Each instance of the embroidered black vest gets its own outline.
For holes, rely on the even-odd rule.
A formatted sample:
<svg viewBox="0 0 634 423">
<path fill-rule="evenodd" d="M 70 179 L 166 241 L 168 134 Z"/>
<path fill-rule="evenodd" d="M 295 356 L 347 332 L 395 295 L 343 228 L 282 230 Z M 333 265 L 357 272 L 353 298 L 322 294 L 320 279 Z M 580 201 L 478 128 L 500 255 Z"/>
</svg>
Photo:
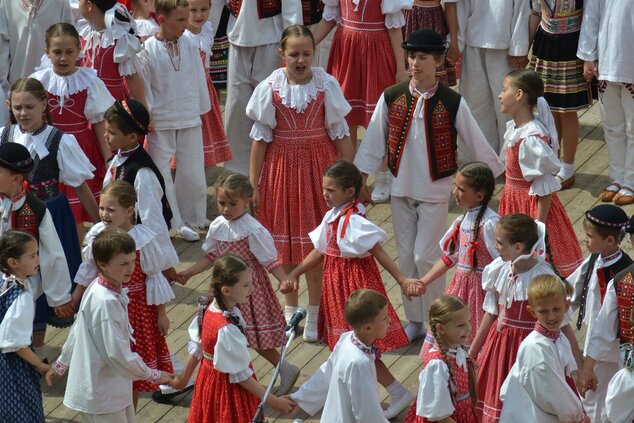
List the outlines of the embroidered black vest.
<svg viewBox="0 0 634 423">
<path fill-rule="evenodd" d="M 60 170 L 57 158 L 59 147 L 63 134 L 62 132 L 53 127 L 46 141 L 45 145 L 49 152 L 47 156 L 42 159 L 36 154 L 34 161 L 34 167 L 27 177 L 29 184 L 29 191 L 33 192 L 40 200 L 45 201 L 55 198 L 60 195 L 59 186 L 59 176 Z M 5 127 L 0 136 L 0 144 L 7 142 L 13 142 L 15 134 L 16 124 L 9 127 Z"/>
<path fill-rule="evenodd" d="M 258 12 L 259 19 L 262 19 L 272 17 L 281 14 L 282 0 L 256 0 Z M 230 0 L 228 5 L 229 9 L 233 15 L 237 18 L 242 6 L 243 0 Z"/>
<path fill-rule="evenodd" d="M 438 88 L 435 94 L 427 100 L 425 111 L 425 122 L 427 149 L 430 172 L 433 181 L 453 175 L 457 169 L 457 131 L 455 127 L 455 122 L 461 98 L 456 92 L 438 83 Z M 413 97 L 409 89 L 409 81 L 405 81 L 385 89 L 384 98 L 388 107 L 388 167 L 394 176 L 398 176 L 400 163 L 416 105 L 420 98 Z"/>
<path fill-rule="evenodd" d="M 12 229 L 29 233 L 39 241 L 39 228 L 45 216 L 46 210 L 46 205 L 31 192 L 27 192 L 24 203 L 19 209 L 13 210 L 12 215 Z"/>
<path fill-rule="evenodd" d="M 324 7 L 324 3 L 320 0 L 301 0 L 303 17 L 303 24 L 306 26 L 316 24 L 321 21 L 323 11 Z"/>
<path fill-rule="evenodd" d="M 156 176 L 163 191 L 163 194 L 161 198 L 162 209 L 162 213 L 167 225 L 168 229 L 171 229 L 171 221 L 173 214 L 165 194 L 165 188 L 164 179 L 153 161 L 149 155 L 143 147 L 139 147 L 119 166 L 115 170 L 114 179 L 124 180 L 134 186 L 134 181 L 139 170 L 143 168 L 149 168 Z M 139 215 L 137 217 L 137 223 L 142 223 Z"/>
<path fill-rule="evenodd" d="M 613 286 L 616 292 L 618 319 L 618 335 L 621 343 L 633 342 L 631 326 L 631 314 L 634 301 L 634 278 L 632 274 L 634 271 L 634 265 L 631 265 L 624 270 L 618 273 L 614 278 Z"/>
</svg>

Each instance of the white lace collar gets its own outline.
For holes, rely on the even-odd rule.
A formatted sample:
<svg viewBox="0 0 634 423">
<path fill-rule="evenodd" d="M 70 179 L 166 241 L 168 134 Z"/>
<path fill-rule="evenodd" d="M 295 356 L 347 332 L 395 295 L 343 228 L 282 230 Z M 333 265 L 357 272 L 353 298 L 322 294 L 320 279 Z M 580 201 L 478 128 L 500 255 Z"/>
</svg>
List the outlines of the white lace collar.
<svg viewBox="0 0 634 423">
<path fill-rule="evenodd" d="M 210 22 L 206 22 L 201 29 L 200 33 L 194 33 L 186 29 L 184 35 L 185 36 L 195 41 L 199 49 L 204 51 L 206 54 L 210 54 L 211 52 L 214 41 L 214 35 L 213 28 Z"/>
<path fill-rule="evenodd" d="M 329 211 L 325 222 L 330 223 L 335 220 L 335 219 L 340 213 L 344 209 L 352 203 L 348 202 L 341 206 L 333 208 Z M 362 203 L 358 203 L 356 207 L 358 211 L 359 214 L 361 214 L 365 215 L 366 211 L 365 207 Z"/>
<path fill-rule="evenodd" d="M 308 83 L 300 85 L 292 85 L 288 82 L 284 68 L 277 69 L 269 76 L 268 81 L 275 92 L 277 92 L 285 106 L 293 109 L 300 113 L 304 111 L 312 101 L 316 99 L 319 92 L 325 91 L 328 74 L 321 68 L 313 66 L 312 71 L 313 76 Z"/>
<path fill-rule="evenodd" d="M 547 145 L 551 146 L 551 141 L 545 128 L 538 120 L 534 119 L 531 121 L 518 128 L 515 125 L 514 121 L 511 119 L 507 124 L 505 139 L 506 141 L 504 149 L 512 148 L 517 142 L 530 136 L 536 136 L 544 139 Z M 499 157 L 505 157 L 502 152 L 501 152 Z"/>
<path fill-rule="evenodd" d="M 136 246 L 136 250 L 139 251 L 152 240 L 155 236 L 154 232 L 142 225 L 137 224 L 132 227 L 127 233 L 134 239 Z M 86 236 L 85 241 L 87 245 L 91 245 L 97 235 L 106 229 L 106 225 L 102 221 L 93 226 Z"/>
<path fill-rule="evenodd" d="M 147 37 L 155 35 L 159 30 L 160 28 L 157 22 L 152 18 L 147 19 L 135 19 L 136 23 L 139 35 L 139 36 L 143 37 Z"/>
<path fill-rule="evenodd" d="M 246 213 L 235 220 L 228 220 L 222 216 L 217 217 L 211 224 L 207 236 L 219 241 L 230 242 L 243 239 L 253 234 L 262 230 L 263 226 L 253 217 L 250 214 Z"/>
<path fill-rule="evenodd" d="M 84 67 L 78 67 L 74 74 L 67 76 L 63 76 L 56 74 L 52 68 L 44 68 L 34 73 L 32 77 L 40 81 L 46 90 L 50 93 L 61 98 L 68 98 L 72 95 L 84 90 L 91 86 L 95 78 L 98 78 L 96 70 Z"/>
</svg>

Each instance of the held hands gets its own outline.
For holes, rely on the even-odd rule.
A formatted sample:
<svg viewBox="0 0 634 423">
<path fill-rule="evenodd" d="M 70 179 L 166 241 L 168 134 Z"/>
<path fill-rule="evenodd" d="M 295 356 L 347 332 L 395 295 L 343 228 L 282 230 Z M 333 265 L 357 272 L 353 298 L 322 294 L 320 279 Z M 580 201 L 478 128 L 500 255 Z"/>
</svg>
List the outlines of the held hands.
<svg viewBox="0 0 634 423">
<path fill-rule="evenodd" d="M 172 386 L 173 381 L 175 377 L 175 375 L 174 374 L 163 371 L 161 371 L 161 375 L 157 383 L 160 385 L 164 385 L 166 384 Z"/>
<path fill-rule="evenodd" d="M 401 288 L 403 293 L 409 301 L 411 297 L 415 297 L 420 296 L 424 294 L 426 290 L 426 286 L 421 280 L 410 278 L 405 278 L 401 284 Z"/>
<path fill-rule="evenodd" d="M 298 278 L 291 275 L 289 275 L 288 279 L 283 281 L 280 281 L 279 288 L 280 292 L 283 294 L 288 294 L 293 292 L 297 292 L 299 289 L 299 282 Z"/>
<path fill-rule="evenodd" d="M 598 388 L 598 380 L 593 370 L 584 367 L 577 373 L 577 388 L 581 396 L 585 398 L 585 393 L 589 390 L 594 391 Z"/>
<path fill-rule="evenodd" d="M 297 403 L 288 396 L 278 397 L 271 394 L 267 400 L 267 404 L 275 410 L 286 414 L 290 414 L 294 412 L 297 407 Z"/>
<path fill-rule="evenodd" d="M 179 391 L 180 391 L 184 390 L 187 384 L 188 380 L 186 379 L 181 375 L 175 375 L 170 384 L 171 387 Z"/>
<path fill-rule="evenodd" d="M 529 61 L 527 56 L 510 56 L 510 54 L 507 58 L 508 63 L 510 67 L 519 69 L 524 68 L 528 65 Z"/>
<path fill-rule="evenodd" d="M 54 308 L 54 311 L 57 317 L 64 319 L 72 318 L 75 313 L 76 308 L 74 304 L 72 299 L 68 302 L 64 304 Z"/>
<path fill-rule="evenodd" d="M 184 271 L 179 273 L 178 273 L 175 279 L 174 280 L 180 284 L 184 286 L 193 275 L 187 270 Z"/>
<path fill-rule="evenodd" d="M 45 372 L 44 377 L 48 386 L 52 386 L 53 384 L 54 378 L 58 376 L 56 372 L 54 371 L 52 367 L 49 366 L 49 369 Z"/>
</svg>

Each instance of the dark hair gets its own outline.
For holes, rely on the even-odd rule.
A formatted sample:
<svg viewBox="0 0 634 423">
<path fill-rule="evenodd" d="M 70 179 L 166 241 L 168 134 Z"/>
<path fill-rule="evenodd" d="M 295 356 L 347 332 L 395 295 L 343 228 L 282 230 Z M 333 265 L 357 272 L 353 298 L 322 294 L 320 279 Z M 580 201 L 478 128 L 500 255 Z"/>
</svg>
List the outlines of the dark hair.
<svg viewBox="0 0 634 423">
<path fill-rule="evenodd" d="M 526 214 L 518 213 L 513 213 L 501 217 L 497 225 L 501 227 L 505 234 L 510 244 L 521 243 L 524 247 L 524 252 L 527 254 L 539 239 L 537 222 L 532 218 Z"/>
<path fill-rule="evenodd" d="M 108 10 L 115 6 L 117 2 L 117 0 L 87 0 L 93 3 L 101 12 L 105 14 Z"/>
<path fill-rule="evenodd" d="M 11 270 L 8 264 L 8 259 L 18 259 L 25 253 L 28 242 L 32 241 L 37 243 L 37 239 L 30 234 L 22 231 L 15 230 L 11 230 L 4 233 L 0 239 L 0 270 L 7 275 L 12 275 Z"/>
<path fill-rule="evenodd" d="M 227 254 L 217 259 L 212 267 L 211 282 L 209 297 L 214 298 L 218 306 L 221 310 L 231 312 L 225 305 L 221 291 L 222 287 L 227 286 L 233 286 L 238 283 L 240 274 L 250 268 L 247 262 L 240 256 L 232 254 Z"/>
<path fill-rule="evenodd" d="M 247 177 L 243 174 L 231 172 L 225 172 L 219 176 L 214 185 L 216 192 L 219 190 L 223 190 L 227 196 L 232 197 L 236 196 L 242 199 L 253 197 L 254 190 Z"/>
<path fill-rule="evenodd" d="M 515 69 L 507 74 L 511 84 L 515 88 L 522 91 L 527 96 L 528 104 L 532 107 L 536 107 L 538 98 L 544 95 L 544 84 L 540 75 L 535 71 L 527 69 Z"/>
<path fill-rule="evenodd" d="M 379 314 L 383 308 L 387 305 L 387 298 L 376 291 L 369 289 L 359 289 L 350 294 L 344 306 L 344 316 L 347 323 L 354 329 L 359 329 L 365 324 L 372 322 Z"/>
<path fill-rule="evenodd" d="M 106 228 L 95 237 L 92 243 L 92 250 L 93 258 L 96 264 L 101 263 L 108 263 L 115 257 L 120 254 L 130 254 L 136 252 L 136 247 L 134 239 L 125 231 L 119 228 Z"/>
<path fill-rule="evenodd" d="M 115 124 L 118 129 L 125 135 L 130 135 L 128 134 L 135 133 L 140 135 L 144 135 L 131 125 L 129 118 L 124 115 L 119 111 L 115 105 L 113 105 L 105 112 L 104 116 L 104 120 L 110 124 Z"/>
<path fill-rule="evenodd" d="M 309 28 L 303 25 L 295 24 L 288 27 L 283 31 L 280 43 L 280 48 L 282 51 L 286 50 L 287 42 L 289 38 L 296 37 L 307 37 L 311 39 L 314 50 L 315 46 L 315 42 L 313 34 Z"/>
<path fill-rule="evenodd" d="M 19 123 L 13 114 L 11 96 L 15 93 L 28 93 L 40 100 L 45 102 L 45 113 L 43 117 L 43 122 L 50 124 L 51 122 L 50 111 L 48 103 L 48 100 L 45 89 L 40 81 L 34 78 L 27 77 L 18 79 L 11 87 L 9 95 L 9 107 L 10 121 L 13 125 Z"/>
<path fill-rule="evenodd" d="M 353 163 L 346 159 L 340 159 L 335 162 L 326 169 L 323 176 L 332 178 L 343 191 L 349 188 L 354 188 L 354 199 L 358 198 L 362 187 L 362 176 L 359 170 Z"/>
<path fill-rule="evenodd" d="M 81 49 L 80 37 L 78 32 L 76 28 L 71 24 L 62 22 L 51 25 L 46 32 L 45 36 L 45 40 L 47 48 L 50 48 L 50 42 L 52 38 L 66 36 L 72 37 L 76 39 L 78 49 Z"/>
<path fill-rule="evenodd" d="M 472 230 L 472 242 L 477 243 L 480 234 L 479 227 L 495 190 L 495 178 L 492 171 L 485 163 L 479 162 L 471 162 L 462 166 L 457 173 L 461 174 L 468 186 L 477 192 L 483 192 L 483 198 L 480 209 L 477 215 Z M 455 243 L 451 242 L 449 246 L 449 253 L 453 254 L 456 247 Z M 471 270 L 474 271 L 477 267 L 477 254 L 475 254 Z M 467 210 L 463 216 L 464 218 L 468 212 Z"/>
<path fill-rule="evenodd" d="M 583 225 L 585 229 L 592 228 L 603 240 L 610 236 L 614 237 L 617 244 L 621 242 L 625 235 L 625 233 L 621 227 L 610 227 L 598 225 L 591 221 L 584 217 Z"/>
<path fill-rule="evenodd" d="M 167 16 L 173 11 L 179 7 L 183 7 L 188 8 L 189 6 L 187 0 L 156 0 L 155 9 L 155 13 L 157 17 L 162 15 Z"/>
<path fill-rule="evenodd" d="M 456 386 L 454 369 L 447 357 L 448 347 L 443 345 L 437 334 L 437 324 L 448 324 L 451 320 L 453 314 L 466 308 L 468 306 L 459 298 L 452 295 L 444 295 L 435 299 L 429 307 L 429 323 L 432 334 L 442 354 L 444 361 L 448 368 L 450 378 L 454 383 L 450 385 L 450 391 L 452 386 Z M 471 399 L 473 405 L 476 406 L 478 394 L 477 387 L 477 378 L 475 368 L 472 360 L 468 360 L 469 391 Z M 451 394 L 455 401 L 458 392 L 451 391 Z"/>
</svg>

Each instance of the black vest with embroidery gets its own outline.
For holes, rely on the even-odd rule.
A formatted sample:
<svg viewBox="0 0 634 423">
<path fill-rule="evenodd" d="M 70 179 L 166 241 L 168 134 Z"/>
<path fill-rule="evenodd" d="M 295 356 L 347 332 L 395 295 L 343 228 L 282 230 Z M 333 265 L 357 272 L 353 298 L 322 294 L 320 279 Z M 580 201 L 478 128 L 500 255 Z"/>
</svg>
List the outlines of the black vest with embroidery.
<svg viewBox="0 0 634 423">
<path fill-rule="evenodd" d="M 256 5 L 259 19 L 269 18 L 281 14 L 282 4 L 282 0 L 256 0 Z M 231 13 L 237 18 L 239 14 L 242 7 L 243 0 L 230 0 L 226 7 L 228 7 Z"/>
<path fill-rule="evenodd" d="M 303 24 L 306 26 L 316 24 L 320 22 L 322 17 L 324 7 L 324 3 L 320 0 L 301 0 L 303 17 Z"/>
<path fill-rule="evenodd" d="M 618 321 L 618 335 L 621 343 L 633 343 L 631 323 L 631 314 L 634 301 L 634 263 L 616 275 L 613 280 L 613 286 L 616 292 Z"/>
<path fill-rule="evenodd" d="M 457 131 L 455 127 L 456 117 L 461 99 L 459 94 L 439 83 L 436 93 L 428 99 L 425 109 L 425 121 L 427 153 L 431 178 L 435 181 L 453 175 L 457 169 Z M 411 81 L 407 80 L 392 86 L 385 90 L 384 98 L 388 108 L 388 167 L 394 176 L 398 176 L 400 163 L 416 105 L 420 98 L 413 97 L 408 86 Z"/>
<path fill-rule="evenodd" d="M 58 197 L 60 193 L 59 186 L 59 176 L 60 170 L 57 158 L 59 147 L 63 134 L 62 132 L 53 127 L 47 139 L 45 144 L 49 154 L 42 159 L 36 154 L 34 160 L 34 167 L 27 177 L 29 185 L 29 191 L 33 192 L 40 200 L 45 201 Z M 17 124 L 9 127 L 5 127 L 0 136 L 0 144 L 13 141 Z"/>
<path fill-rule="evenodd" d="M 158 180 L 163 192 L 161 199 L 162 213 L 167 225 L 168 229 L 171 229 L 171 220 L 173 216 L 169 203 L 165 195 L 165 188 L 164 179 L 153 161 L 144 148 L 139 147 L 120 165 L 116 167 L 114 177 L 116 179 L 123 180 L 134 186 L 134 184 L 138 171 L 143 168 L 149 168 L 155 175 Z M 139 215 L 137 217 L 137 222 L 142 223 Z"/>
<path fill-rule="evenodd" d="M 46 210 L 46 205 L 31 192 L 27 192 L 24 203 L 19 209 L 13 210 L 12 215 L 12 229 L 29 233 L 39 241 L 39 228 L 45 216 Z"/>
</svg>

